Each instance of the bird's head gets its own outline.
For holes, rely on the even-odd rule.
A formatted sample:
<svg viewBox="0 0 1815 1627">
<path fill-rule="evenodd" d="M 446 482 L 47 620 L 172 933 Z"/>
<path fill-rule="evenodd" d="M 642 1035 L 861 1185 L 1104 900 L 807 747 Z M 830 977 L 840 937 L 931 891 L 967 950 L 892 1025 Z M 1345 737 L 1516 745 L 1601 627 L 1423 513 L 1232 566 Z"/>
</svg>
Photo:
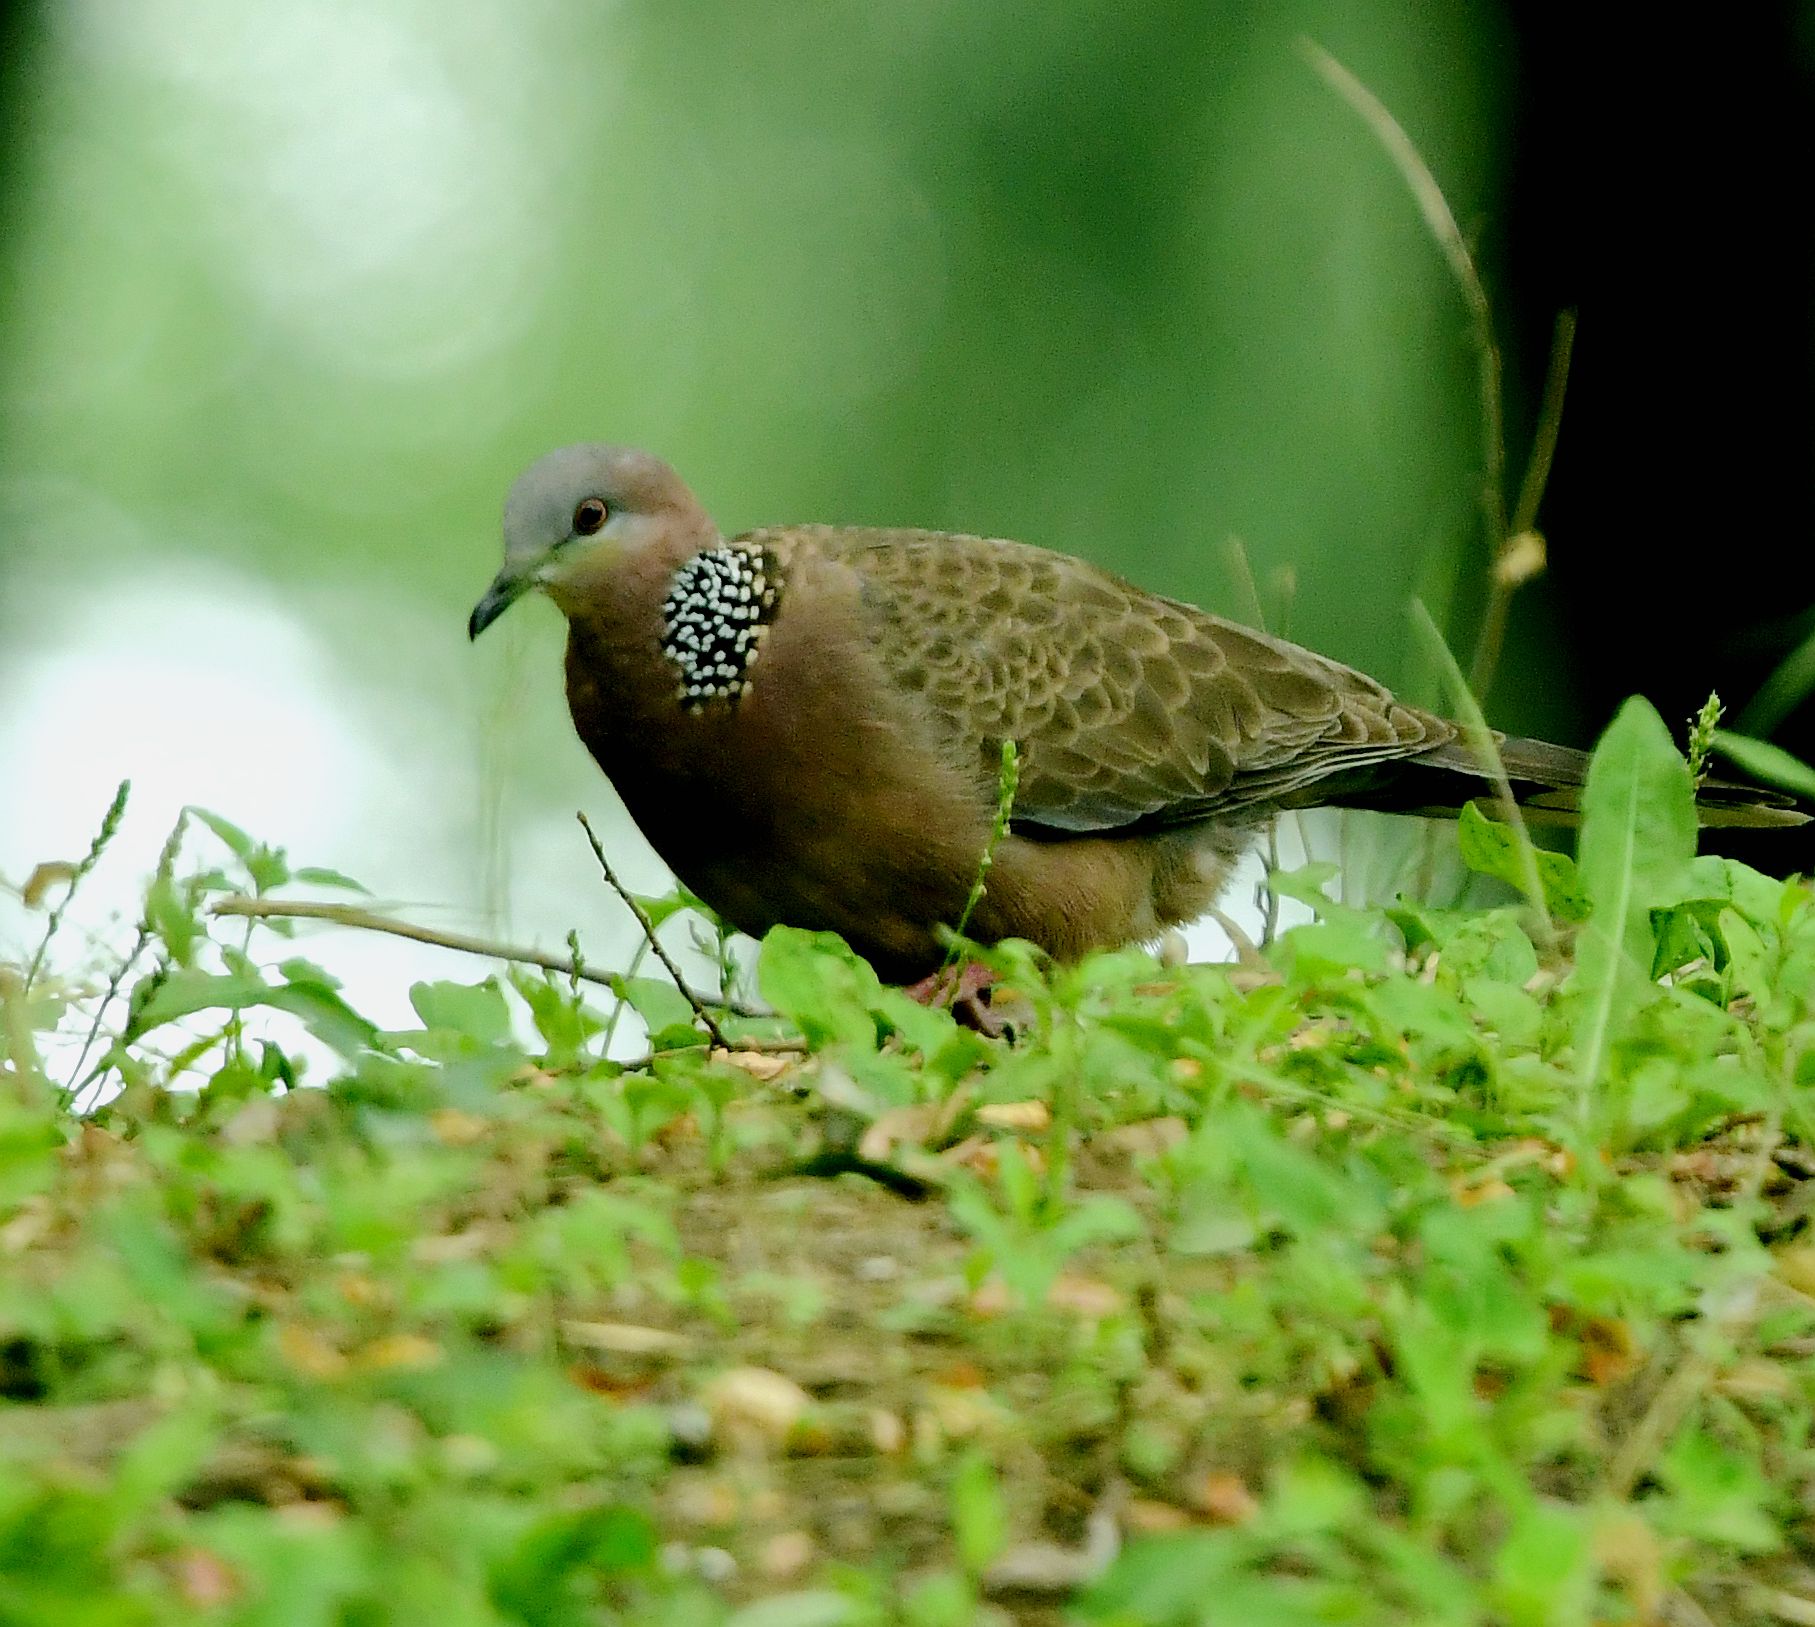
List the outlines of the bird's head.
<svg viewBox="0 0 1815 1627">
<path fill-rule="evenodd" d="M 583 599 L 588 589 L 633 556 L 658 546 L 690 551 L 717 538 L 714 526 L 684 484 L 663 461 L 641 450 L 601 443 L 584 443 L 553 450 L 529 466 L 512 485 L 503 512 L 505 563 L 470 615 L 468 636 L 475 638 L 527 591 L 543 591 L 565 610 Z"/>
</svg>

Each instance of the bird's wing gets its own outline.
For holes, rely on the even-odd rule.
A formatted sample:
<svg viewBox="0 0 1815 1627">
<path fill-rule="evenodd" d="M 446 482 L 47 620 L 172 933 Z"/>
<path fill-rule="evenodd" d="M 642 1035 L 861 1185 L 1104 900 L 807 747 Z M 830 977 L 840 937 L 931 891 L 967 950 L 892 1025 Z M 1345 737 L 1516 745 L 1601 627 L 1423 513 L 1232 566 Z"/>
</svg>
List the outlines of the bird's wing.
<svg viewBox="0 0 1815 1627">
<path fill-rule="evenodd" d="M 1377 682 L 1306 650 L 1141 590 L 1077 559 L 1005 540 L 919 531 L 808 527 L 785 534 L 855 568 L 873 621 L 879 658 L 892 683 L 920 696 L 993 788 L 1002 739 L 1013 738 L 1022 753 L 1015 822 L 1068 833 L 1178 823 L 1317 800 L 1306 788 L 1392 758 L 1410 756 L 1454 737 L 1453 725 L 1398 702 Z"/>
</svg>

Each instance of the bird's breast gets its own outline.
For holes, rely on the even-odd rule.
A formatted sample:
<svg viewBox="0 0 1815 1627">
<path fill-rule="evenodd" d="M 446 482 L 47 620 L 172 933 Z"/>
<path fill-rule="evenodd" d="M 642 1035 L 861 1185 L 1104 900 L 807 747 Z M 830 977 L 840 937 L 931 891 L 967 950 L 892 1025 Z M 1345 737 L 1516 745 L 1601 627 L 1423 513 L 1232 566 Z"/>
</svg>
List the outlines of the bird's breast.
<svg viewBox="0 0 1815 1627">
<path fill-rule="evenodd" d="M 854 572 L 819 557 L 713 559 L 731 547 L 695 555 L 639 604 L 629 601 L 570 618 L 568 697 L 577 731 L 654 847 L 687 884 L 744 930 L 759 931 L 778 921 L 837 929 L 859 942 L 901 916 L 900 932 L 924 934 L 930 921 L 956 918 L 993 816 L 919 701 L 892 683 L 880 664 Z"/>
</svg>

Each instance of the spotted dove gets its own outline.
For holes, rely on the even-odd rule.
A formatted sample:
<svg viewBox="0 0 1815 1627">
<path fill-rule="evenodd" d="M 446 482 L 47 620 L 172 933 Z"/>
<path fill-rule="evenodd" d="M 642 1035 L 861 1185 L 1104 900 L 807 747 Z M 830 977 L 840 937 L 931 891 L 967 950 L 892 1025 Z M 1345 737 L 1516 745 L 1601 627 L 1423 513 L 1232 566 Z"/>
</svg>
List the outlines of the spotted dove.
<svg viewBox="0 0 1815 1627">
<path fill-rule="evenodd" d="M 1024 937 L 1061 958 L 1154 937 L 1210 906 L 1242 850 L 1277 811 L 1321 804 L 1415 812 L 1455 806 L 1488 786 L 1454 723 L 1396 698 L 1376 680 L 1304 648 L 1140 589 L 1084 562 L 1019 542 L 929 531 L 812 525 L 759 529 L 727 540 L 672 469 L 648 452 L 586 443 L 548 453 L 515 482 L 504 509 L 505 564 L 469 619 L 474 638 L 526 591 L 541 590 L 567 615 L 566 689 L 576 730 L 647 837 L 680 879 L 738 929 L 757 936 L 777 923 L 836 930 L 887 977 L 907 982 L 936 968 L 944 953 L 938 929 L 959 919 L 997 814 L 1001 742 L 1014 740 L 1022 762 L 1011 822 L 968 930 L 979 941 Z M 1532 740 L 1504 739 L 1499 748 L 1520 798 L 1567 806 L 1586 769 L 1583 754 Z"/>
</svg>

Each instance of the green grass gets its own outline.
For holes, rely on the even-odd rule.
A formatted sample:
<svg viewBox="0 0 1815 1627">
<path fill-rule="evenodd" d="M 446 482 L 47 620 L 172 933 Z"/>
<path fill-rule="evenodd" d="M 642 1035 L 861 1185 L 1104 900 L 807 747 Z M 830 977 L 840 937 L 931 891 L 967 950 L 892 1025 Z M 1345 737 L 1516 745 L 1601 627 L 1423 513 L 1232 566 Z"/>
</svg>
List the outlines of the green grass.
<svg viewBox="0 0 1815 1627">
<path fill-rule="evenodd" d="M 542 971 L 413 989 L 417 1028 L 380 1032 L 272 926 L 211 918 L 212 899 L 343 879 L 299 870 L 220 820 L 167 849 L 118 998 L 97 1026 L 87 1113 L 45 1073 L 50 1032 L 86 1033 L 111 974 L 29 944 L 0 977 L 0 1624 L 736 1623 L 743 1627 L 1013 1620 L 1135 1624 L 1778 1622 L 1815 1621 L 1815 1245 L 1806 1228 L 1815 1199 L 1815 901 L 1807 887 L 1694 853 L 1688 770 L 1654 716 L 1635 702 L 1597 752 L 1578 867 L 1546 861 L 1547 930 L 1515 908 L 1362 910 L 1324 900 L 1318 871 L 1279 882 L 1321 912 L 1266 947 L 1266 966 L 1169 969 L 1132 952 L 1055 970 L 1012 945 L 992 957 L 1037 1016 L 1018 1044 L 987 1041 L 882 985 L 837 942 L 781 929 L 762 946 L 758 982 L 777 1019 L 723 1019 L 735 1045 L 793 1035 L 807 1047 L 707 1054 L 674 992 L 643 978 L 619 986 L 653 1028 L 654 1058 L 635 1067 L 601 1059 L 610 994 Z M 289 1089 L 298 1024 L 338 1058 L 323 1089 Z M 1475 826 L 1463 851 L 1505 871 L 1507 839 Z"/>
</svg>

